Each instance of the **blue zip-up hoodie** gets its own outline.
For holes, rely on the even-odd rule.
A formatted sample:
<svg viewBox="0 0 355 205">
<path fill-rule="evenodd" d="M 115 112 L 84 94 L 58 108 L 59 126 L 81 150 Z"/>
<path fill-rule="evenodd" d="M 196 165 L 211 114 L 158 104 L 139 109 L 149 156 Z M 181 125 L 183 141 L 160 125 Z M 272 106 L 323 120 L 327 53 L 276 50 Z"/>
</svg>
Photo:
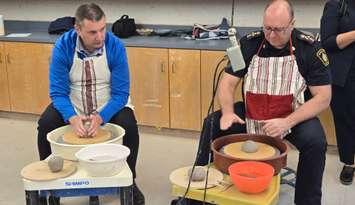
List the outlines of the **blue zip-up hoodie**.
<svg viewBox="0 0 355 205">
<path fill-rule="evenodd" d="M 56 42 L 53 49 L 49 75 L 50 85 L 50 96 L 54 106 L 61 114 L 66 123 L 72 116 L 76 115 L 76 113 L 69 97 L 70 91 L 70 83 L 69 73 L 72 66 L 77 38 L 76 30 L 72 29 L 61 36 Z M 107 31 L 105 39 L 105 45 L 107 58 L 109 69 L 111 72 L 111 98 L 99 113 L 105 123 L 107 123 L 112 117 L 115 114 L 125 106 L 128 100 L 129 92 L 129 72 L 125 47 L 119 39 L 111 33 Z"/>
</svg>

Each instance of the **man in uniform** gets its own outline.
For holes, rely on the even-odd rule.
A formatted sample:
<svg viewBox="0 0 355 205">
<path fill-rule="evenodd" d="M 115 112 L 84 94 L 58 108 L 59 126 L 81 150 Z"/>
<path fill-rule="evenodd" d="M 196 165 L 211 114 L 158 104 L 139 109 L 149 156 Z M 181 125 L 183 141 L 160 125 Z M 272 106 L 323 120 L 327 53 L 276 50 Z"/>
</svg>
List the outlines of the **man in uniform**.
<svg viewBox="0 0 355 205">
<path fill-rule="evenodd" d="M 123 144 L 130 148 L 130 155 L 126 159 L 135 179 L 136 175 L 135 167 L 138 153 L 139 141 L 138 129 L 135 117 L 129 99 L 129 72 L 125 48 L 121 40 L 109 32 L 106 32 L 106 20 L 105 15 L 101 8 L 97 5 L 92 3 L 79 6 L 76 12 L 76 16 L 75 29 L 69 31 L 65 33 L 57 40 L 53 49 L 52 58 L 50 66 L 50 95 L 52 102 L 47 108 L 41 116 L 38 122 L 38 147 L 41 161 L 51 155 L 51 149 L 46 137 L 49 132 L 59 127 L 70 124 L 77 135 L 82 136 L 94 136 L 99 126 L 109 122 L 122 126 L 125 130 L 125 134 L 123 137 Z M 144 205 L 144 196 L 134 182 L 133 187 L 134 205 Z M 91 124 L 87 131 L 84 125 L 83 120 L 90 120 Z M 98 197 L 91 197 L 91 199 L 96 201 Z"/>
<path fill-rule="evenodd" d="M 295 196 L 294 202 L 298 205 L 321 205 L 321 193 L 322 179 L 325 163 L 326 144 L 325 134 L 319 120 L 315 117 L 322 111 L 328 107 L 331 99 L 330 76 L 328 68 L 328 60 L 325 52 L 312 37 L 305 34 L 294 28 L 294 16 L 291 2 L 284 0 L 273 0 L 268 3 L 264 12 L 262 31 L 253 32 L 243 37 L 240 42 L 243 56 L 246 64 L 246 68 L 236 68 L 235 73 L 230 66 L 227 66 L 219 86 L 218 94 L 221 110 L 210 115 L 205 119 L 198 150 L 197 159 L 197 165 L 207 165 L 210 152 L 210 142 L 218 137 L 234 133 L 246 133 L 265 134 L 272 137 L 285 138 L 298 148 L 300 153 L 297 174 Z M 243 77 L 244 103 L 234 103 L 234 90 Z M 186 200 L 193 204 L 200 204 L 200 202 Z M 210 134 L 212 120 L 212 137 Z"/>
</svg>

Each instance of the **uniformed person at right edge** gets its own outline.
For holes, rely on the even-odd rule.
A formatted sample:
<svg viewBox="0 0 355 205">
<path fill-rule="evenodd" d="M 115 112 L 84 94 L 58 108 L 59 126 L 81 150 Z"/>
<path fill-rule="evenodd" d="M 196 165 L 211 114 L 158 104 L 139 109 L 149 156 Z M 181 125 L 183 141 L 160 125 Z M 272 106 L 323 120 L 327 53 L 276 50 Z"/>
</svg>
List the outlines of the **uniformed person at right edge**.
<svg viewBox="0 0 355 205">
<path fill-rule="evenodd" d="M 221 110 L 211 114 L 205 119 L 199 145 L 197 165 L 206 165 L 208 161 L 210 137 L 217 138 L 224 135 L 238 133 L 265 134 L 271 137 L 285 138 L 299 150 L 299 161 L 297 169 L 297 174 L 294 203 L 298 205 L 320 205 L 322 196 L 322 180 L 325 164 L 326 149 L 327 145 L 324 131 L 317 116 L 320 112 L 329 107 L 331 96 L 331 83 L 328 58 L 326 52 L 312 36 L 305 34 L 294 28 L 295 19 L 290 1 L 284 0 L 271 0 L 265 8 L 263 19 L 263 30 L 249 33 L 240 40 L 242 52 L 246 66 L 234 72 L 230 66 L 225 67 L 225 72 L 219 85 L 218 94 Z M 244 102 L 234 103 L 234 91 L 241 79 L 243 79 Z M 187 200 L 192 204 L 201 204 L 201 202 Z M 212 118 L 214 123 L 212 129 L 210 128 Z"/>
<path fill-rule="evenodd" d="M 348 185 L 352 184 L 355 170 L 354 158 L 355 154 L 355 0 L 328 0 L 325 5 L 323 15 L 321 21 L 321 36 L 322 44 L 329 55 L 330 61 L 330 68 L 332 75 L 332 97 L 331 106 L 334 119 L 337 143 L 340 161 L 345 164 L 344 165 L 339 177 L 341 184 Z"/>
</svg>

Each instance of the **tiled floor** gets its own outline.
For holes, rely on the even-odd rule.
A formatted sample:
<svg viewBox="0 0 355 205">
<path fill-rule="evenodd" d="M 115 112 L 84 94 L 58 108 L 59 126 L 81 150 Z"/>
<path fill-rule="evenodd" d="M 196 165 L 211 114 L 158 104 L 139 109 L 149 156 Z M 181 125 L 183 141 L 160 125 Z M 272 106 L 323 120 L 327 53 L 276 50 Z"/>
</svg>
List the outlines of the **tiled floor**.
<svg viewBox="0 0 355 205">
<path fill-rule="evenodd" d="M 170 194 L 170 185 L 168 177 L 173 170 L 180 167 L 192 164 L 197 147 L 198 139 L 198 132 L 167 131 L 144 127 L 140 128 L 141 140 L 139 158 L 137 169 L 138 173 L 137 181 L 145 195 L 147 205 L 169 205 L 172 198 Z M 0 205 L 16 205 L 25 204 L 24 192 L 20 175 L 20 170 L 27 164 L 37 160 L 36 131 L 36 116 L 22 115 L 4 113 L 0 113 L 0 151 L 1 149 L 0 161 L 2 165 L 0 169 L 1 182 L 0 201 Z M 341 185 L 338 179 L 338 174 L 341 168 L 335 149 L 330 146 L 327 156 L 327 160 L 323 183 L 323 205 L 349 205 L 354 204 L 355 198 L 355 183 L 349 186 Z M 282 185 L 281 189 L 279 205 L 288 205 L 292 204 L 293 198 L 293 189 L 286 185 Z M 80 197 L 64 198 L 61 204 L 68 205 L 79 205 L 88 204 L 88 197 Z M 297 162 L 297 151 L 291 151 L 288 156 L 288 166 L 295 169 Z M 117 197 L 101 197 L 101 204 L 113 205 L 119 203 Z"/>
</svg>

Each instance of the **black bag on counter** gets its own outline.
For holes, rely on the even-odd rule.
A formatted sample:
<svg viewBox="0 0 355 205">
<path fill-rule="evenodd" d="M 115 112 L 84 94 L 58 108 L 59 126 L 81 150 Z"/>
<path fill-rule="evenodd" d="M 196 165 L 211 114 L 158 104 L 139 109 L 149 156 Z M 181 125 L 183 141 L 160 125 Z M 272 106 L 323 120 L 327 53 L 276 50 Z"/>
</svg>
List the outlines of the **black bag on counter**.
<svg viewBox="0 0 355 205">
<path fill-rule="evenodd" d="M 121 18 L 116 21 L 112 26 L 112 32 L 117 36 L 121 38 L 126 38 L 131 36 L 136 35 L 136 26 L 135 21 L 133 18 L 129 18 L 129 16 L 127 15 L 122 15 Z"/>
<path fill-rule="evenodd" d="M 66 17 L 58 18 L 50 23 L 49 27 L 48 28 L 48 33 L 51 34 L 61 34 L 73 28 L 74 28 L 75 20 L 75 18 L 73 17 L 68 16 Z"/>
</svg>

